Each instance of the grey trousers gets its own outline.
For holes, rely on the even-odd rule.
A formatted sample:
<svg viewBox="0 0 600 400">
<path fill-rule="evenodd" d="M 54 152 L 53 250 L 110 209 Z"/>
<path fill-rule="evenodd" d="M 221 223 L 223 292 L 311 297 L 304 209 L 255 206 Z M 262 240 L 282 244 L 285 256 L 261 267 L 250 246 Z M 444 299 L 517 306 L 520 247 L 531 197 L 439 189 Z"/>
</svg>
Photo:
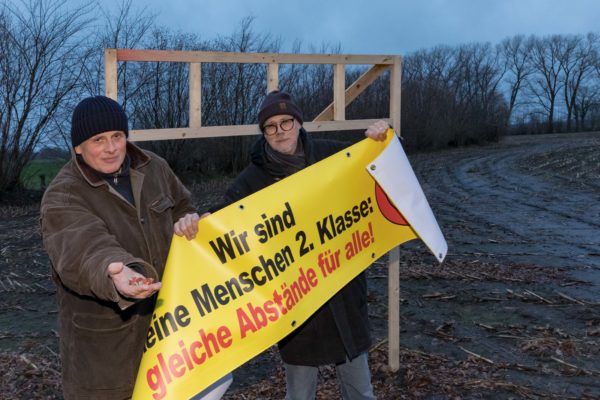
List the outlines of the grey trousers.
<svg viewBox="0 0 600 400">
<path fill-rule="evenodd" d="M 376 398 L 373 391 L 368 363 L 368 354 L 365 352 L 352 360 L 348 360 L 344 363 L 335 366 L 338 380 L 342 394 L 342 399 L 347 400 L 375 400 Z M 314 400 L 316 396 L 318 373 L 318 367 L 305 366 L 288 364 L 284 363 L 286 375 L 286 400 Z"/>
</svg>

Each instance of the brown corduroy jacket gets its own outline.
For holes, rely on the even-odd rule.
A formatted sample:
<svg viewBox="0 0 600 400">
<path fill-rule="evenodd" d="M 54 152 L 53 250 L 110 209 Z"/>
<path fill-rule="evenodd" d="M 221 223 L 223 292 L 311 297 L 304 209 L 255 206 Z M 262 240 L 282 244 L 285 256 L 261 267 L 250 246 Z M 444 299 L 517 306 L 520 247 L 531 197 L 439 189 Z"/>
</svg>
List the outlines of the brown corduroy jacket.
<svg viewBox="0 0 600 400">
<path fill-rule="evenodd" d="M 173 224 L 186 213 L 195 212 L 189 191 L 185 188 L 163 159 L 128 142 L 127 153 L 131 160 L 130 174 L 135 206 L 126 200 L 100 176 L 75 156 L 65 165 L 45 192 L 41 205 L 41 220 L 43 243 L 51 261 L 53 277 L 57 287 L 57 298 L 59 309 L 59 329 L 64 399 L 123 399 L 131 396 L 155 302 L 155 296 L 138 302 L 119 295 L 107 273 L 108 264 L 120 261 L 159 282 L 162 276 L 173 232 Z"/>
</svg>

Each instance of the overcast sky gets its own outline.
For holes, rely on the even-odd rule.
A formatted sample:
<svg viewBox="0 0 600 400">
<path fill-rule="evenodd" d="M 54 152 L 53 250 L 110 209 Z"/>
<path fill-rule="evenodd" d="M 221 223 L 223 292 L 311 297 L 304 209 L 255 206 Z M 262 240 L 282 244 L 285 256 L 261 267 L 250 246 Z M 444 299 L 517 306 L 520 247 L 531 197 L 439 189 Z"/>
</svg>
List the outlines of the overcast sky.
<svg viewBox="0 0 600 400">
<path fill-rule="evenodd" d="M 290 51 L 294 40 L 302 41 L 304 51 L 310 44 L 319 47 L 323 43 L 335 45 L 340 44 L 343 53 L 360 54 L 406 54 L 419 49 L 429 48 L 439 45 L 456 45 L 474 42 L 484 42 L 499 43 L 502 39 L 519 34 L 543 36 L 553 34 L 584 34 L 591 31 L 600 32 L 600 0 L 335 0 L 133 0 L 134 7 L 141 6 L 157 15 L 157 23 L 185 32 L 195 33 L 204 39 L 212 39 L 219 35 L 226 36 L 234 32 L 244 17 L 255 16 L 254 29 L 257 33 L 269 34 L 282 40 L 282 51 Z"/>
</svg>

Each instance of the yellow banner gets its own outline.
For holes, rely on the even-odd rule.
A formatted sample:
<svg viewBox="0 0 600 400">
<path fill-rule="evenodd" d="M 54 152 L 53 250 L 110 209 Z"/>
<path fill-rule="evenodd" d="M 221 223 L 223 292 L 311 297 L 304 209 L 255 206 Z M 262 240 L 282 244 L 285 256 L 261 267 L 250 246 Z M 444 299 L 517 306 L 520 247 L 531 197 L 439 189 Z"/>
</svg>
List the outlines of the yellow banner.
<svg viewBox="0 0 600 400">
<path fill-rule="evenodd" d="M 352 279 L 390 249 L 417 236 L 368 171 L 373 161 L 396 137 L 389 133 L 386 143 L 366 139 L 334 155 L 201 220 L 198 237 L 193 242 L 177 236 L 173 239 L 160 292 L 148 335 L 133 395 L 133 399 L 188 399 L 234 369 L 276 343 L 305 321 L 308 317 Z"/>
</svg>

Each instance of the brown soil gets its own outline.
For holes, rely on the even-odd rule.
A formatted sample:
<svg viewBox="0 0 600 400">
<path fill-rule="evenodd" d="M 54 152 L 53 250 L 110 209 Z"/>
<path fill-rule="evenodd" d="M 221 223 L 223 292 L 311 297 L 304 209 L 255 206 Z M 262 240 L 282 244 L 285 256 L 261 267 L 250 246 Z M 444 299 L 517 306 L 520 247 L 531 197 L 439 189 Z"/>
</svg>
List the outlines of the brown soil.
<svg viewBox="0 0 600 400">
<path fill-rule="evenodd" d="M 370 310 L 375 342 L 369 357 L 376 393 L 380 399 L 580 399 L 600 398 L 600 158 L 600 134 L 508 137 L 499 144 L 414 155 L 409 157 L 449 244 L 449 255 L 440 266 L 418 241 L 402 247 L 401 264 L 401 332 L 400 371 L 390 372 L 387 367 L 387 275 L 384 258 L 369 268 Z M 56 307 L 47 258 L 42 249 L 38 224 L 38 205 L 0 208 L 0 364 L 0 399 L 60 399 L 60 367 L 57 356 Z M 271 349 L 234 372 L 234 383 L 226 399 L 271 399 L 284 397 L 283 372 L 275 349 Z M 325 366 L 321 371 L 318 399 L 339 399 L 334 369 Z M 227 181 L 191 186 L 200 206 L 214 202 Z"/>
</svg>

